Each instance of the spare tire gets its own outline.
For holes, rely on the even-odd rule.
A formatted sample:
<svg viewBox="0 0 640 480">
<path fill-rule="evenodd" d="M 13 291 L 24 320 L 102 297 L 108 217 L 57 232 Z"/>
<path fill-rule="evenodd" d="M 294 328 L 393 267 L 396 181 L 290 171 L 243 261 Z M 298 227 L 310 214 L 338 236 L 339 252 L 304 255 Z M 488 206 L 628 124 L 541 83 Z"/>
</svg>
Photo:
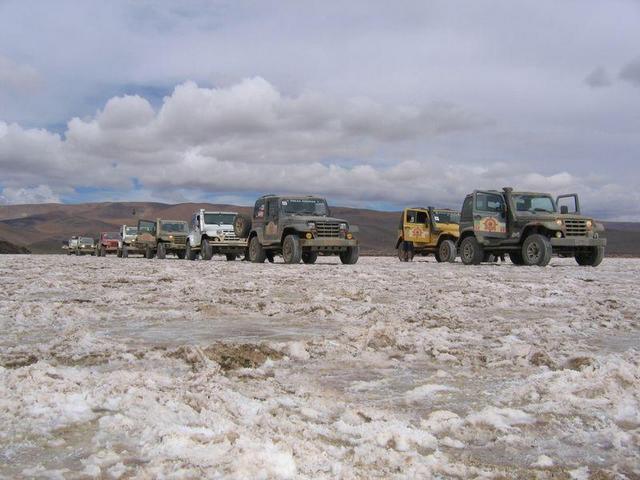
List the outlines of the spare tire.
<svg viewBox="0 0 640 480">
<path fill-rule="evenodd" d="M 233 222 L 234 230 L 235 235 L 240 238 L 247 238 L 250 232 L 251 228 L 251 217 L 241 214 L 237 214 Z"/>
</svg>

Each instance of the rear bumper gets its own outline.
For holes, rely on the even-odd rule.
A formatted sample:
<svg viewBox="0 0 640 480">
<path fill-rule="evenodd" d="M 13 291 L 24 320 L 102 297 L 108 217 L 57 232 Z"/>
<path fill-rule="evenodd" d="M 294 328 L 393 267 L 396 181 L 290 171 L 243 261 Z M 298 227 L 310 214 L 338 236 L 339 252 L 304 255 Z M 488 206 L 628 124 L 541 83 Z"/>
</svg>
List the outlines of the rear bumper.
<svg viewBox="0 0 640 480">
<path fill-rule="evenodd" d="M 301 247 L 309 247 L 321 249 L 325 248 L 344 247 L 342 248 L 351 247 L 355 247 L 359 245 L 357 239 L 348 240 L 341 238 L 316 238 L 312 239 L 301 239 Z"/>
<path fill-rule="evenodd" d="M 576 237 L 572 237 L 556 238 L 552 237 L 550 240 L 552 247 L 562 248 L 585 247 L 591 247 L 606 246 L 606 239 L 602 238 Z"/>
</svg>

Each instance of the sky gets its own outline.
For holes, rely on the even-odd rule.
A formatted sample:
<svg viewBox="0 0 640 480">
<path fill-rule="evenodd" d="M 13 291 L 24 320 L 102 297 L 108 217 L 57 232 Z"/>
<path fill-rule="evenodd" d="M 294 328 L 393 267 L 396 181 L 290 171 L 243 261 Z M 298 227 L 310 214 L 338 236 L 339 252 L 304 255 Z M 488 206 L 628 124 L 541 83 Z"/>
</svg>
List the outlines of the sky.
<svg viewBox="0 0 640 480">
<path fill-rule="evenodd" d="M 499 189 L 506 186 L 555 194 L 577 191 L 584 211 L 603 219 L 640 221 L 640 0 L 430 1 L 375 2 L 247 1 L 63 1 L 0 0 L 0 204 L 102 201 L 220 202 L 250 205 L 261 193 L 308 193 L 326 196 L 331 204 L 393 210 L 409 204 L 459 208 L 465 195 L 474 189 Z"/>
</svg>

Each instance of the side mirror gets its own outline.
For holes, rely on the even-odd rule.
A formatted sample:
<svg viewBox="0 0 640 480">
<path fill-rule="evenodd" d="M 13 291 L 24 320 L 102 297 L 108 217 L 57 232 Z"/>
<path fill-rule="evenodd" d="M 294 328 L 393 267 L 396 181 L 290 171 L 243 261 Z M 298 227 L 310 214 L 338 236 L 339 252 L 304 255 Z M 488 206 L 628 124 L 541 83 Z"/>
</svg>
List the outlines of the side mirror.
<svg viewBox="0 0 640 480">
<path fill-rule="evenodd" d="M 563 214 L 568 214 L 569 210 L 567 205 L 562 205 L 560 209 L 560 213 Z"/>
</svg>

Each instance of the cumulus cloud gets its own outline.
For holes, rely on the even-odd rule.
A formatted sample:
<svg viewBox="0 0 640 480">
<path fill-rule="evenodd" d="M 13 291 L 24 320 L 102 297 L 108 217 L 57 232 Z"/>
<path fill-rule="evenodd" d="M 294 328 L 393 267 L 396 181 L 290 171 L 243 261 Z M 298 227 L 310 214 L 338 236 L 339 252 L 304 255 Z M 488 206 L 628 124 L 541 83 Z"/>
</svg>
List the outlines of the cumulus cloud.
<svg viewBox="0 0 640 480">
<path fill-rule="evenodd" d="M 620 78 L 636 86 L 640 86 L 640 56 L 624 66 L 620 72 Z"/>
<path fill-rule="evenodd" d="M 55 194 L 49 186 L 45 185 L 38 185 L 38 186 L 23 188 L 16 188 L 8 187 L 0 191 L 0 204 L 25 204 L 48 203 L 62 203 L 59 195 Z"/>
<path fill-rule="evenodd" d="M 585 78 L 585 83 L 589 86 L 593 88 L 597 88 L 606 87 L 610 86 L 612 83 L 606 70 L 602 66 L 598 66 L 588 74 Z"/>
<path fill-rule="evenodd" d="M 41 84 L 41 78 L 37 70 L 32 66 L 24 64 L 20 64 L 5 56 L 0 55 L 0 91 L 6 89 L 12 92 L 26 93 L 36 90 Z"/>
</svg>

